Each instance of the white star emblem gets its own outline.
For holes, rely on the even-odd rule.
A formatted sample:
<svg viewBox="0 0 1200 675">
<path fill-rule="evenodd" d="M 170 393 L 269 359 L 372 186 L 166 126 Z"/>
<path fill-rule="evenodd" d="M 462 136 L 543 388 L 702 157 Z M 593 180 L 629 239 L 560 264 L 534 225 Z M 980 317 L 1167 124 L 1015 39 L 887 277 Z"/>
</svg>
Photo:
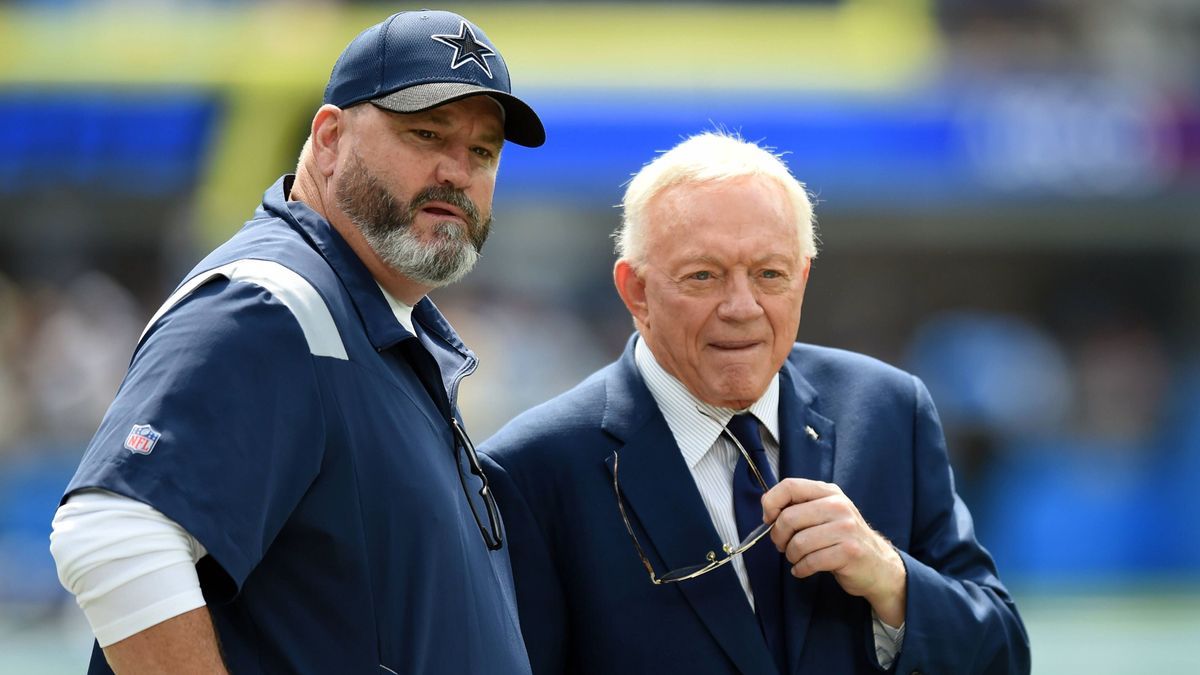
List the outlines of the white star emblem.
<svg viewBox="0 0 1200 675">
<path fill-rule="evenodd" d="M 464 21 L 460 25 L 460 32 L 456 35 L 431 35 L 432 39 L 452 47 L 455 51 L 451 63 L 451 68 L 456 69 L 469 62 L 473 62 L 482 69 L 489 79 L 493 78 L 493 73 L 485 57 L 496 56 L 496 52 L 485 44 L 478 41 L 473 31 L 468 23 Z"/>
</svg>

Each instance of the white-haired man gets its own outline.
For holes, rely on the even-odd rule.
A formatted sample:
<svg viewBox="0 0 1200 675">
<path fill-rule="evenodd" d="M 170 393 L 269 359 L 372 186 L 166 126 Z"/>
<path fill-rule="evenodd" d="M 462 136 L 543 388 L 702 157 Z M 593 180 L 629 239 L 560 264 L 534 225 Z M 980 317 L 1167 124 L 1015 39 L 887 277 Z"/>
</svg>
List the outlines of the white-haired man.
<svg viewBox="0 0 1200 675">
<path fill-rule="evenodd" d="M 507 524 L 522 627 L 535 673 L 872 673 L 891 668 L 903 673 L 1024 673 L 1029 671 L 1028 641 L 1021 620 L 988 555 L 974 537 L 970 515 L 954 491 L 943 435 L 929 395 L 917 378 L 862 355 L 795 343 L 804 293 L 816 249 L 808 194 L 779 158 L 752 143 L 719 132 L 688 139 L 641 169 L 627 188 L 613 280 L 638 329 L 620 358 L 569 392 L 518 417 L 481 447 Z"/>
</svg>

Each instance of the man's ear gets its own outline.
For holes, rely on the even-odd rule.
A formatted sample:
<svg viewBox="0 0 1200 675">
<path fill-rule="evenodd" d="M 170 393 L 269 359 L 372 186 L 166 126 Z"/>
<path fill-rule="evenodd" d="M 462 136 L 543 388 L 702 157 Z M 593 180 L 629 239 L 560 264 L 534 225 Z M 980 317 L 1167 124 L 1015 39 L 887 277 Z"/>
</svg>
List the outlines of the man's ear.
<svg viewBox="0 0 1200 675">
<path fill-rule="evenodd" d="M 622 258 L 616 262 L 613 273 L 616 290 L 632 316 L 640 324 L 648 324 L 648 308 L 646 296 L 646 283 L 634 266 L 629 260 Z"/>
<path fill-rule="evenodd" d="M 318 170 L 323 177 L 328 178 L 332 176 L 336 168 L 339 155 L 339 146 L 343 138 L 347 116 L 345 111 L 333 105 L 325 104 L 320 107 L 313 119 L 310 136 L 312 145 L 312 153 Z"/>
</svg>

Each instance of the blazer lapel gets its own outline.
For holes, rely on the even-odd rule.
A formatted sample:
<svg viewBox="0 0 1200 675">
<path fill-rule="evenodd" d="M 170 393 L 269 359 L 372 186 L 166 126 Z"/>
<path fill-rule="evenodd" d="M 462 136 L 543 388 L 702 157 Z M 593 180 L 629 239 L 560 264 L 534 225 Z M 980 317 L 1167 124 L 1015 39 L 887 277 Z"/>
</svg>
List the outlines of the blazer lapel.
<svg viewBox="0 0 1200 675">
<path fill-rule="evenodd" d="M 632 339 L 621 359 L 607 378 L 607 403 L 603 428 L 622 442 L 616 471 L 621 495 L 642 548 L 660 576 L 669 570 L 703 563 L 709 551 L 721 556 L 721 543 L 689 471 L 666 422 L 633 363 Z M 733 569 L 729 565 L 691 580 L 651 588 L 652 593 L 682 593 L 718 644 L 742 673 L 772 673 L 774 666 L 753 613 Z M 606 459 L 610 472 L 614 469 L 614 457 Z M 629 555 L 635 555 L 631 541 Z M 652 584 L 647 576 L 643 583 Z"/>
<path fill-rule="evenodd" d="M 834 449 L 835 431 L 833 422 L 817 413 L 813 408 L 816 401 L 816 392 L 788 360 L 781 371 L 780 391 L 780 477 L 799 477 L 828 482 L 832 481 L 835 455 Z M 798 672 L 806 635 L 814 606 L 819 575 L 800 580 L 791 576 L 784 562 L 780 569 L 783 576 L 785 633 L 787 637 L 788 673 Z"/>
</svg>

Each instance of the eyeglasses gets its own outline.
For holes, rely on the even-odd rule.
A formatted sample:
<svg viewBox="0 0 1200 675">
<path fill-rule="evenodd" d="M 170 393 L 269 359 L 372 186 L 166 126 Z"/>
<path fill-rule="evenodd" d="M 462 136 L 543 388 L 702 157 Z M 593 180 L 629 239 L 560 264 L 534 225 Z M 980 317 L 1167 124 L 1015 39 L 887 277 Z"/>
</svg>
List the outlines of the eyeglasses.
<svg viewBox="0 0 1200 675">
<path fill-rule="evenodd" d="M 503 537 L 498 507 L 490 490 L 487 478 L 480 464 L 475 447 L 455 417 L 451 417 L 451 423 L 455 436 L 456 461 L 459 465 L 458 476 L 472 513 L 486 545 L 489 550 L 499 550 L 503 545 Z M 488 522 L 485 527 L 461 467 L 460 451 L 465 451 L 470 472 L 480 480 L 481 486 L 477 492 L 482 499 Z"/>
<path fill-rule="evenodd" d="M 728 563 L 758 542 L 770 531 L 773 523 L 763 523 L 750 532 L 743 540 L 736 545 L 725 544 L 722 548 L 725 557 L 718 557 L 715 551 L 708 552 L 704 563 L 671 570 L 660 576 L 656 573 L 639 542 L 628 518 L 619 487 L 618 477 L 619 453 L 613 452 L 613 484 L 619 511 L 639 557 L 647 571 L 653 584 L 659 585 L 690 580 L 714 570 Z M 765 494 L 769 489 L 758 468 L 746 450 L 728 428 L 723 426 L 722 433 L 733 442 L 746 461 L 752 473 Z"/>
</svg>

